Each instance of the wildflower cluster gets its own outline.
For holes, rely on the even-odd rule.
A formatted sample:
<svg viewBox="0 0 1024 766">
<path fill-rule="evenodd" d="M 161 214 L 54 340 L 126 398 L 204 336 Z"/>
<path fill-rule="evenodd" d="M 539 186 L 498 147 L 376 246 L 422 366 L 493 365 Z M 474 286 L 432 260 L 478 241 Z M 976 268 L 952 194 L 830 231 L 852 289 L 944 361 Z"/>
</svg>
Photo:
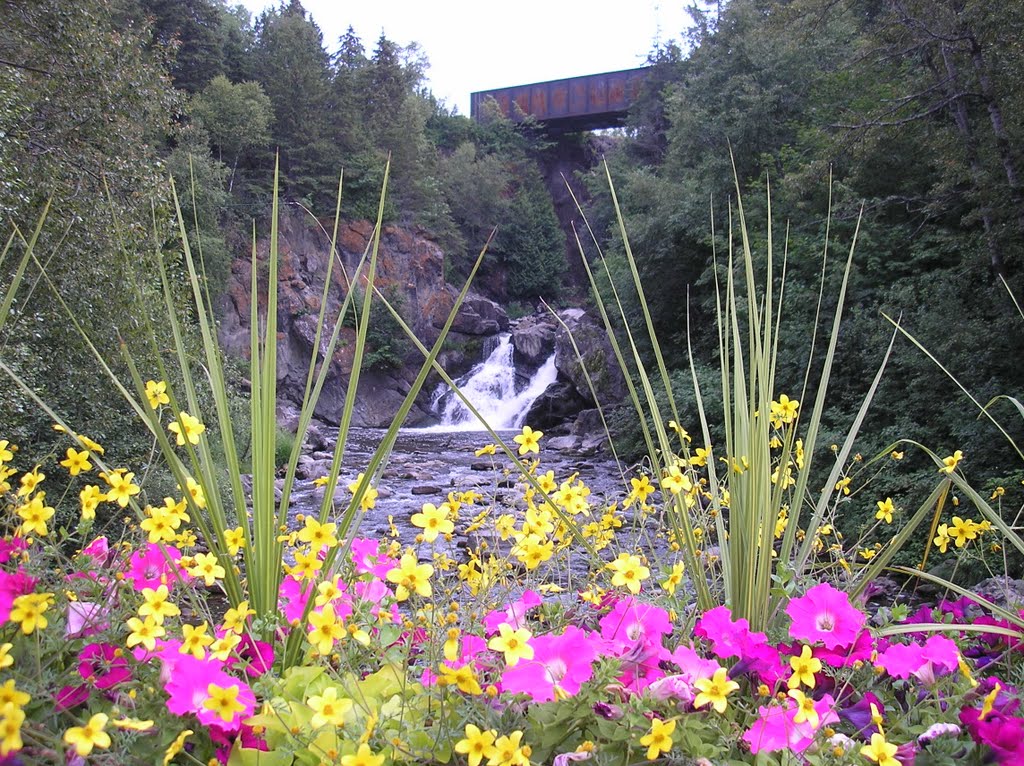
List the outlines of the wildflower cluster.
<svg viewBox="0 0 1024 766">
<path fill-rule="evenodd" d="M 137 522 L 120 525 L 123 537 L 96 536 L 83 502 L 77 533 L 60 532 L 64 546 L 90 541 L 63 561 L 45 511 L 45 464 L 18 471 L 14 446 L 0 440 L 3 505 L 12 532 L 0 541 L 0 754 L 31 762 L 61 749 L 71 758 L 131 762 L 247 763 L 268 752 L 281 763 L 383 766 L 400 762 L 511 766 L 591 760 L 613 764 L 670 758 L 744 759 L 769 754 L 891 766 L 908 758 L 953 752 L 987 754 L 1008 765 L 1024 757 L 1024 724 L 1011 675 L 997 672 L 1024 649 L 1006 619 L 976 618 L 971 634 L 955 627 L 968 619 L 963 602 L 917 612 L 905 625 L 872 629 L 865 613 L 831 584 L 796 583 L 774 634 L 758 632 L 723 606 L 696 613 L 690 607 L 685 567 L 646 523 L 658 514 L 658 498 L 681 498 L 711 530 L 706 469 L 711 447 L 689 451 L 686 433 L 676 425 L 684 451 L 655 484 L 650 475 L 633 477 L 621 505 L 595 496 L 576 473 L 563 478 L 541 468 L 540 432 L 524 429 L 519 452 L 535 456 L 517 490 L 489 498 L 471 488 L 410 514 L 417 545 L 341 535 L 337 522 L 301 515 L 279 531 L 285 553 L 275 614 L 259 617 L 244 598 L 225 604 L 225 576 L 250 546 L 244 526 L 226 530 L 217 549 L 196 534 L 194 517 L 207 501 L 194 481 L 154 504 L 126 469 L 104 471 L 89 500 L 139 509 Z M 101 446 L 69 433 L 75 443 L 59 464 L 74 480 L 87 483 Z M 453 560 L 447 542 L 462 532 L 472 541 L 461 564 Z M 789 399 L 771 411 L 784 429 L 796 416 L 797 404 Z M 168 404 L 154 387 L 149 400 L 155 409 Z M 926 629 L 945 622 L 945 635 Z M 282 661 L 294 648 L 298 662 Z"/>
</svg>

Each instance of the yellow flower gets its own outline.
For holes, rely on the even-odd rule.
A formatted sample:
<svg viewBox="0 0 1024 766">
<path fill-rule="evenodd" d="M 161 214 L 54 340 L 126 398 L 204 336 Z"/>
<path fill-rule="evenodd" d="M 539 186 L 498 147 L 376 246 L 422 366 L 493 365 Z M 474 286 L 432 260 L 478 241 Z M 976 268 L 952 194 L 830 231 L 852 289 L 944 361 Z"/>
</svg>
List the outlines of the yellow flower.
<svg viewBox="0 0 1024 766">
<path fill-rule="evenodd" d="M 952 525 L 947 532 L 954 540 L 956 547 L 963 548 L 968 541 L 976 539 L 978 532 L 977 524 L 970 519 L 963 519 L 955 515 L 952 520 Z"/>
<path fill-rule="evenodd" d="M 79 493 L 81 508 L 81 514 L 83 519 L 94 519 L 96 510 L 100 502 L 106 502 L 107 496 L 101 492 L 99 486 L 90 484 L 85 486 Z"/>
<path fill-rule="evenodd" d="M 674 595 L 676 588 L 681 584 L 684 571 L 684 563 L 681 561 L 674 564 L 666 580 L 661 583 L 662 588 L 670 595 Z"/>
<path fill-rule="evenodd" d="M 727 696 L 732 692 L 739 688 L 739 684 L 729 679 L 725 668 L 718 668 L 711 679 L 698 679 L 694 685 L 699 691 L 694 700 L 693 704 L 694 708 L 700 708 L 710 703 L 718 713 L 724 713 L 728 705 Z"/>
<path fill-rule="evenodd" d="M 793 673 L 787 682 L 788 689 L 795 689 L 802 685 L 810 689 L 815 688 L 815 674 L 822 670 L 822 663 L 818 659 L 813 657 L 811 647 L 804 645 L 799 656 L 791 656 L 790 663 Z"/>
<path fill-rule="evenodd" d="M 511 735 L 499 737 L 493 745 L 493 749 L 488 761 L 488 766 L 529 766 L 529 758 L 526 747 L 520 747 L 523 731 L 516 730 Z"/>
<path fill-rule="evenodd" d="M 943 459 L 943 466 L 939 470 L 940 473 L 950 474 L 955 470 L 959 463 L 963 458 L 963 454 L 961 450 L 956 450 L 954 454 Z"/>
<path fill-rule="evenodd" d="M 678 466 L 672 465 L 666 472 L 661 481 L 662 489 L 676 496 L 682 492 L 690 492 L 693 488 L 690 478 L 683 473 Z"/>
<path fill-rule="evenodd" d="M 143 621 L 136 617 L 128 618 L 127 625 L 131 631 L 126 641 L 126 647 L 131 648 L 137 645 L 141 645 L 148 651 L 154 651 L 156 643 L 156 639 L 164 636 L 166 632 L 163 626 L 148 618 Z"/>
<path fill-rule="evenodd" d="M 439 668 L 438 679 L 445 684 L 456 686 L 461 692 L 471 695 L 479 695 L 484 693 L 480 685 L 471 665 L 463 665 L 457 669 L 449 667 L 446 663 L 440 663 Z"/>
<path fill-rule="evenodd" d="M 884 734 L 877 732 L 872 734 L 870 744 L 861 747 L 860 754 L 872 761 L 876 762 L 880 766 L 899 766 L 900 763 L 894 756 L 898 749 L 896 745 L 891 744 L 886 741 Z"/>
<path fill-rule="evenodd" d="M 475 451 L 474 453 L 476 457 L 480 457 L 484 455 L 496 455 L 496 445 L 492 444 L 487 444 L 480 448 Z"/>
<path fill-rule="evenodd" d="M 187 442 L 194 446 L 199 444 L 200 436 L 205 430 L 205 426 L 195 417 L 184 411 L 180 412 L 180 424 L 177 419 L 168 424 L 168 430 L 176 435 L 176 442 L 178 446 L 183 446 Z"/>
<path fill-rule="evenodd" d="M 10 706 L 21 709 L 31 701 L 31 697 L 28 693 L 18 690 L 15 680 L 12 679 L 5 682 L 0 687 L 0 709 L 4 709 Z"/>
<path fill-rule="evenodd" d="M 195 556 L 194 565 L 188 569 L 189 573 L 195 577 L 202 577 L 207 587 L 212 586 L 216 580 L 223 578 L 226 573 L 224 567 L 220 565 L 216 555 L 212 553 L 200 553 Z"/>
<path fill-rule="evenodd" d="M 332 548 L 338 544 L 336 533 L 337 524 L 330 522 L 322 524 L 316 519 L 308 515 L 305 519 L 305 527 L 298 532 L 298 540 L 310 544 L 312 550 L 318 552 L 324 547 Z"/>
<path fill-rule="evenodd" d="M 535 431 L 528 425 L 524 425 L 522 429 L 522 433 L 513 437 L 513 441 L 519 445 L 518 454 L 523 455 L 533 452 L 539 454 L 539 439 L 543 436 L 543 432 Z"/>
<path fill-rule="evenodd" d="M 240 526 L 233 529 L 225 530 L 224 540 L 227 547 L 229 555 L 234 556 L 238 554 L 239 550 L 245 547 L 246 543 L 245 531 Z"/>
<path fill-rule="evenodd" d="M 48 621 L 44 614 L 54 594 L 48 593 L 41 594 L 26 594 L 14 598 L 9 618 L 12 623 L 21 623 L 22 632 L 26 635 L 33 633 L 36 629 L 42 630 L 48 625 Z"/>
<path fill-rule="evenodd" d="M 468 766 L 479 766 L 483 758 L 490 758 L 494 751 L 494 743 L 498 733 L 494 729 L 483 731 L 473 724 L 465 724 L 465 737 L 457 743 L 454 748 L 456 752 L 467 756 Z"/>
<path fill-rule="evenodd" d="M 216 639 L 209 647 L 210 655 L 214 658 L 221 661 L 227 661 L 231 654 L 241 642 L 241 637 L 237 634 L 228 632 L 224 634 L 221 638 Z"/>
<path fill-rule="evenodd" d="M 794 723 L 808 722 L 813 729 L 817 729 L 820 723 L 820 717 L 815 708 L 814 703 L 814 699 L 806 696 L 803 692 L 798 689 L 790 689 L 787 695 L 797 703 L 797 708 Z"/>
<path fill-rule="evenodd" d="M 431 503 L 425 503 L 422 507 L 422 511 L 413 515 L 410 520 L 413 525 L 424 530 L 423 539 L 427 542 L 434 542 L 440 534 L 448 535 L 454 531 L 454 523 L 448 519 L 449 506 L 443 503 L 440 508 L 436 507 Z"/>
<path fill-rule="evenodd" d="M 410 551 L 402 555 L 399 566 L 390 570 L 386 574 L 386 579 L 396 585 L 396 601 L 406 601 L 412 593 L 428 599 L 432 593 L 430 578 L 434 572 L 434 568 L 428 564 L 419 565 L 416 555 Z"/>
<path fill-rule="evenodd" d="M 624 586 L 635 595 L 640 592 L 642 581 L 650 577 L 650 571 L 642 562 L 639 556 L 626 553 L 621 553 L 615 560 L 606 565 L 613 570 L 612 586 Z"/>
<path fill-rule="evenodd" d="M 102 475 L 109 486 L 106 496 L 108 501 L 117 503 L 120 507 L 124 508 L 128 505 L 130 498 L 137 494 L 141 491 L 140 487 L 133 483 L 134 473 L 122 471 L 115 471 L 112 473 Z"/>
<path fill-rule="evenodd" d="M 310 697 L 307 703 L 314 712 L 310 723 L 314 729 L 327 725 L 341 728 L 344 724 L 344 717 L 353 707 L 353 701 L 348 698 L 338 698 L 339 689 L 335 687 L 328 687 L 321 695 Z"/>
<path fill-rule="evenodd" d="M 371 485 L 367 485 L 360 502 L 360 506 L 363 511 L 372 510 L 375 506 L 379 494 L 378 490 Z M 349 491 L 354 495 L 364 478 L 364 473 L 359 473 L 354 481 L 348 485 Z"/>
<path fill-rule="evenodd" d="M 883 520 L 888 524 L 892 523 L 892 516 L 895 511 L 895 507 L 891 498 L 887 497 L 884 501 L 877 501 L 877 510 L 875 516 L 876 520 Z"/>
<path fill-rule="evenodd" d="M 335 642 L 346 636 L 346 631 L 343 623 L 336 618 L 333 605 L 328 603 L 319 614 L 311 612 L 308 618 L 308 623 L 311 629 L 307 634 L 307 639 L 316 649 L 320 655 L 328 655 L 331 651 Z"/>
<path fill-rule="evenodd" d="M 110 737 L 104 730 L 109 719 L 107 715 L 102 713 L 94 714 L 85 726 L 71 728 L 66 731 L 63 738 L 66 743 L 73 746 L 79 756 L 85 757 L 89 755 L 94 748 L 108 748 L 111 743 Z"/>
<path fill-rule="evenodd" d="M 778 401 L 771 401 L 770 414 L 772 420 L 787 424 L 795 422 L 798 413 L 799 401 L 790 399 L 787 394 L 782 394 Z"/>
<path fill-rule="evenodd" d="M 667 753 L 672 749 L 673 743 L 672 735 L 676 726 L 676 720 L 665 722 L 658 718 L 652 718 L 650 732 L 639 739 L 641 746 L 647 747 L 647 759 L 652 762 L 663 753 Z"/>
<path fill-rule="evenodd" d="M 166 585 L 161 584 L 157 589 L 145 588 L 141 591 L 145 602 L 138 609 L 139 618 L 150 618 L 158 625 L 162 625 L 165 618 L 180 615 L 180 608 L 169 600 L 169 591 Z"/>
<path fill-rule="evenodd" d="M 182 625 L 183 637 L 179 652 L 183 654 L 190 654 L 197 659 L 203 659 L 206 654 L 206 648 L 214 643 L 214 638 L 206 634 L 208 626 L 205 620 L 201 625 L 195 626 L 188 624 Z"/>
<path fill-rule="evenodd" d="M 238 685 L 234 684 L 225 688 L 212 683 L 206 688 L 209 696 L 203 703 L 203 708 L 214 711 L 224 722 L 230 722 L 234 717 L 235 713 L 243 711 L 246 707 L 237 700 L 240 689 Z"/>
<path fill-rule="evenodd" d="M 10 651 L 14 646 L 10 643 L 5 643 L 0 646 L 0 669 L 10 667 L 14 662 L 13 656 L 11 656 Z"/>
<path fill-rule="evenodd" d="M 5 757 L 11 753 L 22 749 L 23 743 L 21 736 L 21 726 L 26 716 L 23 710 L 12 705 L 8 705 L 3 707 L 0 713 L 0 756 Z"/>
<path fill-rule="evenodd" d="M 507 666 L 514 666 L 522 659 L 532 659 L 534 655 L 533 647 L 528 642 L 532 635 L 528 629 L 524 628 L 514 629 L 507 623 L 502 623 L 498 626 L 500 635 L 492 637 L 488 644 L 489 649 L 503 653 Z"/>
<path fill-rule="evenodd" d="M 202 509 L 206 509 L 206 501 L 204 491 L 201 484 L 197 482 L 191 477 L 187 477 L 186 482 L 187 491 L 192 498 L 194 503 L 197 508 Z"/>
<path fill-rule="evenodd" d="M 129 718 L 123 718 L 109 722 L 116 728 L 131 731 L 150 731 L 156 723 L 152 720 L 144 720 Z"/>
<path fill-rule="evenodd" d="M 341 766 L 382 766 L 387 758 L 383 755 L 375 755 L 367 743 L 364 742 L 360 744 L 356 753 L 342 756 L 341 762 Z"/>
<path fill-rule="evenodd" d="M 163 766 L 168 766 L 175 756 L 181 752 L 184 747 L 185 740 L 194 733 L 193 730 L 185 730 L 180 732 L 174 741 L 170 744 L 165 752 L 163 762 Z"/>
<path fill-rule="evenodd" d="M 69 471 L 71 476 L 76 476 L 81 472 L 91 470 L 93 466 L 89 461 L 90 454 L 88 450 L 77 451 L 73 448 L 66 449 L 66 459 L 59 463 Z"/>
<path fill-rule="evenodd" d="M 145 394 L 152 409 L 157 409 L 162 404 L 169 404 L 170 400 L 168 394 L 166 393 L 167 385 L 165 381 L 160 381 L 148 380 L 145 385 Z"/>
<path fill-rule="evenodd" d="M 17 497 L 22 497 L 30 495 L 36 491 L 36 487 L 44 480 L 46 475 L 39 470 L 38 464 L 33 470 L 22 475 L 19 488 L 17 492 Z"/>
<path fill-rule="evenodd" d="M 631 490 L 624 503 L 624 507 L 630 507 L 634 502 L 645 503 L 647 499 L 655 490 L 654 486 L 646 475 L 642 475 L 638 478 L 630 478 Z"/>
<path fill-rule="evenodd" d="M 8 439 L 0 440 L 0 465 L 1 465 L 13 459 L 16 447 L 12 447 Z"/>
<path fill-rule="evenodd" d="M 852 477 L 846 477 L 841 479 L 836 483 L 835 488 L 836 491 L 841 491 L 845 495 L 849 495 L 850 491 L 849 486 L 852 480 Z"/>
<path fill-rule="evenodd" d="M 20 530 L 20 535 L 24 537 L 34 533 L 41 537 L 45 537 L 48 533 L 47 522 L 55 514 L 55 508 L 45 505 L 45 492 L 38 492 L 27 502 L 17 508 L 16 512 L 23 520 Z"/>
<path fill-rule="evenodd" d="M 246 600 L 239 603 L 237 607 L 228 609 L 225 614 L 222 625 L 224 630 L 238 634 L 244 633 L 245 628 L 245 624 L 248 617 L 255 615 L 255 610 L 251 609 L 248 601 Z"/>
<path fill-rule="evenodd" d="M 948 534 L 948 526 L 945 524 L 941 524 L 937 529 L 937 534 L 933 541 L 934 545 L 939 548 L 940 552 L 945 553 L 951 540 Z"/>
</svg>

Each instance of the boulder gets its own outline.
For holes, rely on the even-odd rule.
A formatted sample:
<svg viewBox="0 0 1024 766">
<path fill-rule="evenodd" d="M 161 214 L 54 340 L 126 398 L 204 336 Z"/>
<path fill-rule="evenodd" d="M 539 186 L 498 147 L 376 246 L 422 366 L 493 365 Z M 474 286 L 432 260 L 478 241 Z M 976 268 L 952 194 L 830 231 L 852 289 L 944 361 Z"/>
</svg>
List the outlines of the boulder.
<svg viewBox="0 0 1024 766">
<path fill-rule="evenodd" d="M 603 325 L 581 309 L 567 309 L 558 313 L 566 328 L 560 327 L 555 338 L 555 360 L 560 376 L 570 381 L 580 397 L 591 407 L 599 403 L 605 407 L 619 402 L 626 394 L 625 380 L 616 362 L 613 350 Z M 598 401 L 596 401 L 587 380 L 588 374 L 596 392 Z M 578 355 L 572 341 L 580 351 Z"/>
<path fill-rule="evenodd" d="M 536 370 L 555 352 L 555 338 L 558 327 L 557 321 L 548 314 L 535 314 L 517 320 L 512 326 L 512 343 L 514 351 L 513 359 L 517 369 Z"/>
<path fill-rule="evenodd" d="M 559 380 L 549 386 L 533 403 L 527 412 L 524 422 L 534 428 L 544 430 L 560 425 L 577 414 L 582 409 L 587 407 L 587 401 L 581 397 L 576 389 L 570 382 Z"/>
</svg>

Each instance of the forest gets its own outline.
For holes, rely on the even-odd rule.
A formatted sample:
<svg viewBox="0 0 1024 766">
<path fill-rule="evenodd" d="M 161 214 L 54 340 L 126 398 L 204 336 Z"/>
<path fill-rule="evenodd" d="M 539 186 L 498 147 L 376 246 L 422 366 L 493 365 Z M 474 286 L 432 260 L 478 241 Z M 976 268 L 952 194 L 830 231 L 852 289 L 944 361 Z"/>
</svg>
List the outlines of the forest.
<svg viewBox="0 0 1024 766">
<path fill-rule="evenodd" d="M 560 284 L 567 268 L 565 243 L 539 168 L 553 142 L 536 126 L 496 118 L 479 123 L 452 112 L 424 87 L 429 52 L 381 38 L 368 46 L 352 32 L 329 42 L 298 0 L 254 17 L 219 0 L 93 0 L 71 3 L 8 4 L 0 37 L 0 217 L 31 232 L 47 198 L 55 200 L 40 235 L 45 251 L 59 264 L 20 301 L 1 341 L 12 364 L 49 402 L 133 455 L 146 450 L 140 433 L 107 431 L 120 397 L 93 372 L 95 361 L 67 317 L 74 316 L 109 359 L 147 323 L 119 321 L 155 296 L 155 258 L 176 248 L 167 175 L 175 179 L 187 227 L 200 235 L 210 288 L 222 289 L 231 258 L 247 251 L 251 221 L 266 221 L 275 158 L 279 156 L 285 200 L 327 217 L 344 170 L 343 216 L 373 218 L 385 160 L 393 167 L 386 219 L 428 232 L 446 250 L 449 276 L 461 278 L 495 224 L 498 231 L 484 268 L 501 274 L 496 300 L 588 301 L 587 284 Z M 794 390 L 803 383 L 822 275 L 829 296 L 855 229 L 859 227 L 850 292 L 826 423 L 840 434 L 859 405 L 897 319 L 982 403 L 1021 390 L 1024 324 L 1013 301 L 1020 299 L 1024 206 L 1021 177 L 1024 9 L 995 3 L 875 0 L 695 3 L 690 28 L 650 53 L 651 76 L 623 129 L 575 138 L 603 154 L 616 189 L 667 363 L 681 382 L 690 375 L 685 339 L 691 337 L 698 374 L 714 386 L 715 245 L 720 273 L 730 210 L 740 189 L 750 220 L 763 220 L 770 184 L 776 238 L 787 238 L 786 309 L 780 339 L 779 379 Z M 926 355 L 905 341 L 899 342 L 865 429 L 864 455 L 902 437 L 937 449 L 962 449 L 977 480 L 1019 495 L 1023 473 L 972 404 Z M 626 274 L 602 166 L 572 178 L 616 279 Z M 50 420 L 13 391 L 0 405 L 3 421 L 20 444 L 46 444 Z M 627 406 L 612 421 L 625 454 L 638 453 L 636 414 Z M 911 465 L 887 492 L 910 494 L 923 475 Z M 38 343 L 55 351 L 40 361 L 30 352 Z"/>
</svg>

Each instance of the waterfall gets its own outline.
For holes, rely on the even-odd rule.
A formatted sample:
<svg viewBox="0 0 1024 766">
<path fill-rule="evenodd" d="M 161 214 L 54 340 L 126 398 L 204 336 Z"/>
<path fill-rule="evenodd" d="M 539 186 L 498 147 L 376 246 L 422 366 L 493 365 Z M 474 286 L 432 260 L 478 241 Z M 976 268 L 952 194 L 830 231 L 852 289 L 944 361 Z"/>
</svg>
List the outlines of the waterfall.
<svg viewBox="0 0 1024 766">
<path fill-rule="evenodd" d="M 457 387 L 495 430 L 521 428 L 531 405 L 557 378 L 554 353 L 526 382 L 519 381 L 513 362 L 513 349 L 510 333 L 500 335 L 496 346 L 483 361 L 474 366 L 467 374 L 455 380 Z M 482 426 L 461 401 L 445 384 L 441 384 L 433 396 L 431 408 L 438 416 L 440 428 L 451 430 L 480 430 Z"/>
</svg>

